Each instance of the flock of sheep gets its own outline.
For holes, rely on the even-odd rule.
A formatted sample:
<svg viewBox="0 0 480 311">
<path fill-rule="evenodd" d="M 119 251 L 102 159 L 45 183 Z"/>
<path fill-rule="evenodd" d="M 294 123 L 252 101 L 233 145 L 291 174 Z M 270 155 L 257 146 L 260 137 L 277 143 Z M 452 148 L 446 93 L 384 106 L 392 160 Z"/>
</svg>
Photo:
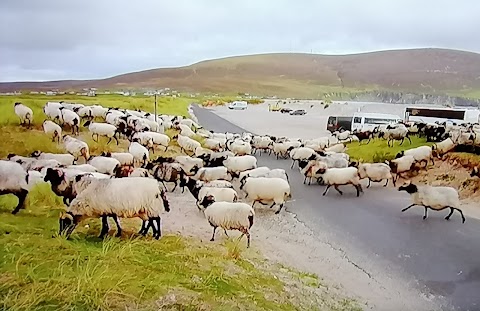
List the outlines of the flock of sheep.
<svg viewBox="0 0 480 311">
<path fill-rule="evenodd" d="M 324 196 L 332 186 L 342 195 L 339 185 L 354 185 L 358 197 L 363 191 L 360 179 L 368 179 L 368 188 L 372 182 L 392 181 L 394 186 L 400 175 L 427 166 L 429 162 L 469 140 L 476 127 L 465 128 L 451 127 L 449 137 L 431 147 L 424 146 L 403 151 L 394 159 L 385 163 L 353 163 L 346 152 L 345 141 L 372 139 L 372 132 L 335 132 L 331 136 L 308 140 L 283 137 L 259 136 L 250 134 L 216 133 L 205 130 L 193 120 L 179 116 L 163 115 L 156 116 L 142 111 L 58 102 L 47 102 L 43 110 L 47 118 L 43 124 L 43 130 L 64 147 L 66 154 L 55 154 L 36 151 L 27 156 L 9 154 L 7 160 L 0 160 L 0 194 L 15 194 L 20 201 L 12 213 L 16 214 L 20 211 L 32 186 L 39 182 L 48 182 L 55 194 L 63 198 L 67 210 L 60 216 L 60 231 L 68 236 L 81 221 L 87 218 L 102 218 L 101 238 L 109 232 L 108 216 L 116 222 L 118 237 L 122 232 L 119 218 L 141 218 L 143 222 L 139 233 L 145 235 L 152 229 L 154 238 L 161 238 L 161 213 L 171 211 L 167 195 L 167 183 L 174 184 L 173 191 L 179 186 L 183 194 L 186 186 L 213 229 L 212 242 L 218 227 L 227 230 L 238 230 L 247 237 L 247 246 L 251 245 L 249 229 L 253 224 L 255 204 L 269 205 L 278 214 L 291 197 L 289 179 L 286 170 L 257 166 L 256 153 L 273 153 L 277 158 L 290 158 L 304 176 L 304 183 L 315 181 L 326 186 Z M 413 204 L 402 211 L 419 204 L 425 208 L 425 219 L 429 208 L 435 210 L 451 209 L 447 220 L 456 209 L 464 220 L 457 190 L 450 187 L 418 186 L 408 182 L 399 188 L 412 195 Z M 88 144 L 78 138 L 81 120 L 94 138 L 107 137 L 109 142 L 127 138 L 130 147 L 124 152 L 105 152 L 91 156 Z M 415 125 L 395 124 L 377 130 L 387 141 L 403 140 L 413 133 Z M 168 150 L 172 141 L 176 142 L 184 155 L 150 159 L 150 150 Z M 14 109 L 22 124 L 30 126 L 33 119 L 32 109 L 20 103 L 16 103 Z M 174 129 L 179 132 L 171 137 L 165 134 L 166 129 Z M 72 135 L 61 135 L 67 127 L 71 129 Z M 472 172 L 472 176 L 479 174 L 477 169 Z"/>
</svg>

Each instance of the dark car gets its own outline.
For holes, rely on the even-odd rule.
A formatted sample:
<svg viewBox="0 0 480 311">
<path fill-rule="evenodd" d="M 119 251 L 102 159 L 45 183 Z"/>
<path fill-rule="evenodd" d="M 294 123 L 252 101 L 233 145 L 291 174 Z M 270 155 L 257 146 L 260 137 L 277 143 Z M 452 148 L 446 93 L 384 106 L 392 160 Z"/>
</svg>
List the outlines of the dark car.
<svg viewBox="0 0 480 311">
<path fill-rule="evenodd" d="M 282 113 L 289 113 L 294 109 L 288 108 L 283 108 L 279 111 Z"/>
<path fill-rule="evenodd" d="M 306 113 L 307 112 L 303 109 L 298 109 L 296 110 L 292 111 L 291 110 L 290 115 L 305 115 Z"/>
</svg>

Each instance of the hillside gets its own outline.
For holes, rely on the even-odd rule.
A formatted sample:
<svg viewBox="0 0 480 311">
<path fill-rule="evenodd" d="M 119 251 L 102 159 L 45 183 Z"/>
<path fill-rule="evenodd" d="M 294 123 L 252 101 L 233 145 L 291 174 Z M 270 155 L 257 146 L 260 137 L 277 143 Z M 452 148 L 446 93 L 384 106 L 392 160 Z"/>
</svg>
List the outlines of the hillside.
<svg viewBox="0 0 480 311">
<path fill-rule="evenodd" d="M 0 91 L 9 91 L 25 89 L 43 90 L 52 88 L 67 89 L 77 89 L 87 87 L 95 87 L 103 89 L 171 87 L 175 89 L 187 91 L 232 93 L 245 92 L 267 95 L 308 96 L 317 96 L 323 92 L 338 91 L 382 89 L 397 91 L 409 91 L 423 93 L 445 93 L 466 94 L 480 89 L 480 54 L 455 50 L 437 49 L 414 49 L 410 50 L 396 50 L 347 55 L 283 54 L 267 54 L 233 57 L 200 62 L 186 67 L 156 69 L 130 73 L 99 80 L 0 83 Z"/>
</svg>

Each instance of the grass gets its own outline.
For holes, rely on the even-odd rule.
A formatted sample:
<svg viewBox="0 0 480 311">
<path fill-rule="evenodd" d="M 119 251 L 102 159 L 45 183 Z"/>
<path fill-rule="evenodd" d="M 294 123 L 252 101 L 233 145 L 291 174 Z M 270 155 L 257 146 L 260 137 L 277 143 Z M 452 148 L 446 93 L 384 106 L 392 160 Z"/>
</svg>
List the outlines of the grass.
<svg viewBox="0 0 480 311">
<path fill-rule="evenodd" d="M 365 140 L 361 145 L 359 142 L 353 142 L 348 144 L 348 148 L 347 152 L 353 160 L 359 160 L 365 162 L 382 162 L 393 159 L 400 151 L 409 149 L 417 147 L 424 145 L 431 145 L 434 143 L 427 143 L 426 139 L 413 136 L 411 138 L 412 142 L 410 145 L 407 139 L 401 146 L 399 141 L 394 142 L 394 147 L 387 147 L 387 141 L 382 139 L 377 139 L 373 140 L 367 145 Z"/>
<path fill-rule="evenodd" d="M 70 240 L 58 235 L 58 214 L 65 209 L 60 198 L 54 195 L 48 184 L 39 184 L 31 190 L 26 202 L 26 209 L 15 216 L 10 214 L 17 201 L 12 195 L 0 196 L 0 310 L 240 310 L 317 310 L 319 305 L 331 310 L 357 310 L 355 302 L 344 303 L 343 298 L 337 300 L 328 296 L 320 303 L 306 299 L 301 287 L 293 296 L 285 295 L 286 282 L 277 277 L 277 270 L 274 265 L 264 265 L 262 260 L 249 260 L 244 252 L 244 241 L 228 240 L 224 245 L 200 243 L 196 240 L 169 233 L 159 241 L 148 238 L 138 238 L 136 234 L 140 226 L 139 220 L 122 220 L 125 234 L 122 238 L 109 238 L 103 241 L 96 237 L 100 231 L 99 219 L 88 220 L 76 229 Z M 0 97 L 0 158 L 10 153 L 26 155 L 37 149 L 47 152 L 64 152 L 61 147 L 41 131 L 43 116 L 42 107 L 46 101 L 61 99 L 44 96 L 31 96 L 11 97 Z M 150 98 L 126 98 L 118 96 L 109 96 L 93 98 L 65 96 L 63 100 L 85 103 L 99 103 L 105 106 L 114 106 L 152 110 Z M 34 120 L 33 129 L 20 128 L 12 106 L 17 100 L 34 109 Z M 186 115 L 189 99 L 180 98 L 163 102 L 158 108 L 159 113 L 179 114 Z M 107 146 L 104 138 L 98 143 L 93 142 L 82 127 L 81 137 L 87 141 L 93 154 L 106 150 L 125 150 L 127 143 L 123 140 L 118 147 L 113 143 Z M 174 142 L 168 156 L 178 152 Z M 317 281 L 310 281 L 302 286 L 318 286 Z M 171 137 L 175 131 L 168 131 Z"/>
</svg>

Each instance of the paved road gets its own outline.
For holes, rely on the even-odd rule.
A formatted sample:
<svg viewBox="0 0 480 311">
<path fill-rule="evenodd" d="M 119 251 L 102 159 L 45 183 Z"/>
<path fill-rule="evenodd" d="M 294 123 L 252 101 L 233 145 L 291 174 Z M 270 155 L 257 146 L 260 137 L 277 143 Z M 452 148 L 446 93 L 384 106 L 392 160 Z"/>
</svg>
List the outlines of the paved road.
<svg viewBox="0 0 480 311">
<path fill-rule="evenodd" d="M 295 202 L 290 203 L 287 210 L 296 214 L 298 219 L 314 230 L 328 230 L 332 238 L 345 253 L 363 269 L 368 272 L 368 265 L 380 262 L 385 270 L 398 271 L 422 285 L 425 292 L 443 296 L 458 310 L 480 310 L 480 220 L 467 217 L 466 223 L 462 225 L 459 214 L 454 214 L 449 222 L 443 219 L 447 212 L 429 212 L 428 220 L 422 221 L 423 208 L 414 208 L 402 214 L 400 210 L 411 203 L 406 192 L 399 192 L 393 189 L 369 188 L 361 198 L 356 198 L 354 188 L 349 189 L 345 186 L 345 193 L 342 198 L 334 189 L 322 198 L 323 187 L 302 185 L 303 179 L 298 170 L 290 170 L 291 160 L 277 160 L 272 156 L 263 155 L 258 157 L 258 165 L 284 169 L 289 172 L 293 195 Z M 195 114 L 201 124 L 208 129 L 220 132 L 232 132 L 240 133 L 245 131 L 205 109 L 193 107 Z M 354 246 L 356 251 L 348 249 Z"/>
</svg>

